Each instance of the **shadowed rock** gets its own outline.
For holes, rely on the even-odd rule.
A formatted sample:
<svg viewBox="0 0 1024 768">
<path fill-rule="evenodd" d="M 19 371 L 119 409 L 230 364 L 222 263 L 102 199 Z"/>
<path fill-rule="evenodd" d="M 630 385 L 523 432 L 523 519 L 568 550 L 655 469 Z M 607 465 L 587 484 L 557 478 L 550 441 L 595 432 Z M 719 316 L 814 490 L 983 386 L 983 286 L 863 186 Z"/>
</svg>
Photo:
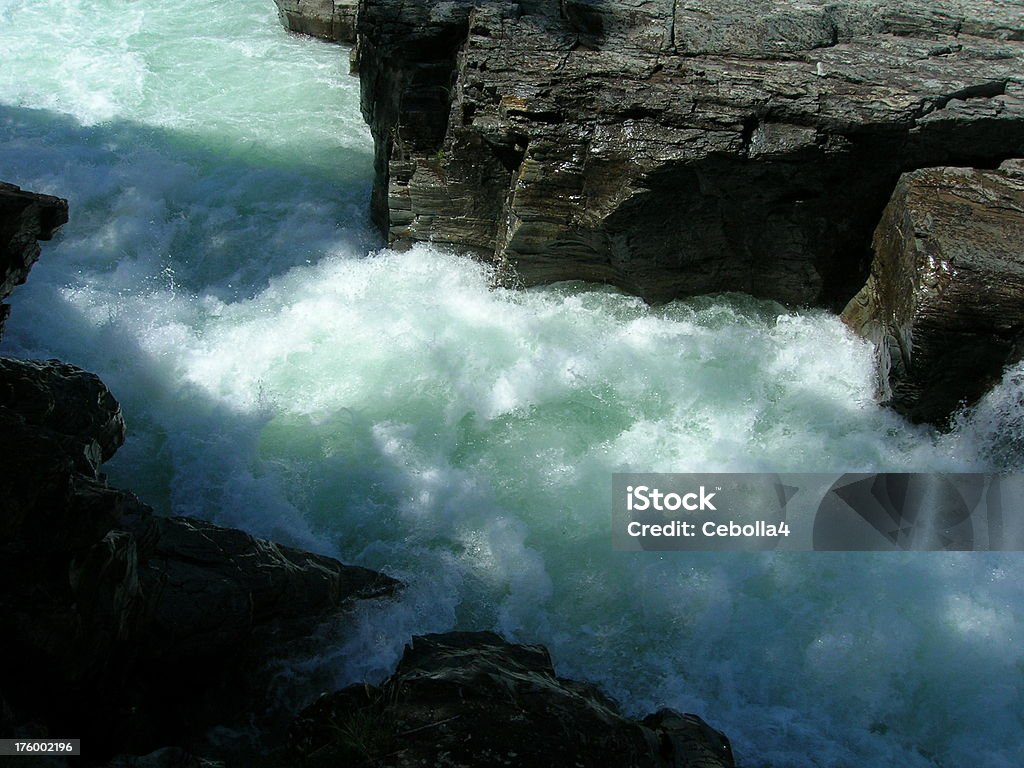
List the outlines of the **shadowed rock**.
<svg viewBox="0 0 1024 768">
<path fill-rule="evenodd" d="M 943 424 L 959 406 L 972 404 L 1000 379 L 1005 366 L 1024 358 L 1024 161 L 1014 159 L 991 171 L 944 167 L 919 170 L 902 177 L 874 235 L 875 256 L 868 282 L 844 310 L 843 319 L 855 330 L 876 344 L 880 397 L 912 419 Z"/>
<path fill-rule="evenodd" d="M 4 456 L 0 464 L 0 496 L 3 512 L 0 516 L 0 553 L 6 555 L 51 552 L 70 552 L 97 542 L 120 520 L 125 499 L 106 487 L 99 477 L 99 464 L 111 456 L 124 440 L 124 421 L 118 404 L 97 376 L 59 361 L 23 361 L 0 357 L 0 430 L 3 434 Z"/>
<path fill-rule="evenodd" d="M 493 633 L 451 633 L 413 638 L 395 672 L 381 687 L 356 686 L 322 697 L 302 713 L 292 728 L 292 743 L 305 766 L 379 766 L 383 767 L 508 765 L 522 768 L 560 766 L 598 767 L 602 766 L 728 768 L 734 764 L 728 739 L 696 716 L 663 710 L 640 723 L 620 715 L 615 704 L 594 686 L 556 677 L 546 648 L 511 644 Z"/>
</svg>

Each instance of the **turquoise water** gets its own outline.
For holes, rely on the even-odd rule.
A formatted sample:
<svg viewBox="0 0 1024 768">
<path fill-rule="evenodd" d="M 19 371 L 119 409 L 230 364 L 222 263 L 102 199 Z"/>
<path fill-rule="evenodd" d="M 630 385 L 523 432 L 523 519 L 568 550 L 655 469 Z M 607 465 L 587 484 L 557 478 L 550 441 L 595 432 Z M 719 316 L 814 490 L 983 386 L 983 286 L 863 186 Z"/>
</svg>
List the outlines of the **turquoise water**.
<svg viewBox="0 0 1024 768">
<path fill-rule="evenodd" d="M 493 290 L 486 267 L 427 246 L 399 255 L 382 248 L 367 219 L 372 150 L 344 50 L 281 31 L 271 0 L 0 1 L 0 179 L 69 198 L 73 217 L 13 298 L 5 354 L 64 358 L 99 373 L 123 403 L 131 438 L 108 468 L 112 481 L 135 491 L 162 512 L 197 515 L 386 570 L 410 584 L 398 602 L 360 607 L 354 624 L 330 630 L 319 656 L 296 660 L 290 674 L 344 683 L 385 676 L 411 634 L 459 628 L 499 630 L 515 640 L 548 644 L 560 674 L 598 681 L 633 714 L 668 706 L 696 712 L 729 733 L 744 766 L 1018 766 L 1024 763 L 1024 583 L 1019 555 L 664 555 L 610 551 L 610 474 L 619 471 L 732 471 L 985 470 L 1019 463 L 1019 385 L 1009 380 L 952 434 L 941 438 L 872 404 L 870 350 L 832 317 L 732 295 L 652 307 L 608 289 L 572 284 L 525 292 Z"/>
</svg>

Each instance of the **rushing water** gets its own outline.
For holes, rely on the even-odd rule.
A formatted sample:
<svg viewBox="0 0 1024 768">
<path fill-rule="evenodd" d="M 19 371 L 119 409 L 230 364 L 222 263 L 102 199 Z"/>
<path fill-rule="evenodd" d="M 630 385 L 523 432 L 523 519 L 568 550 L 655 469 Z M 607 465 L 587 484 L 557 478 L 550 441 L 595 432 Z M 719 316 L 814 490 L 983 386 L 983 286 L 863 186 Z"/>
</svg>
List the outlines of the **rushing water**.
<svg viewBox="0 0 1024 768">
<path fill-rule="evenodd" d="M 946 438 L 909 424 L 872 404 L 868 349 L 831 317 L 737 296 L 692 300 L 654 308 L 612 290 L 573 284 L 519 293 L 492 289 L 485 267 L 426 246 L 401 254 L 381 250 L 366 218 L 372 145 L 358 113 L 358 82 L 346 76 L 347 58 L 339 48 L 290 36 L 277 26 L 272 0 L 0 0 L 0 179 L 69 198 L 72 218 L 17 293 L 3 352 L 21 356 L 57 356 L 98 372 L 124 404 L 130 440 L 108 467 L 111 478 L 164 512 L 196 515 L 323 551 L 397 575 L 410 585 L 398 602 L 360 607 L 355 625 L 329 634 L 323 654 L 295 665 L 294 674 L 329 673 L 336 685 L 385 675 L 412 634 L 453 628 L 496 629 L 516 640 L 548 644 L 560 673 L 599 682 L 633 714 L 668 706 L 699 713 L 730 734 L 746 766 L 1021 766 L 1024 762 L 1024 582 L 1019 554 L 618 554 L 610 549 L 610 475 L 617 471 L 719 471 L 974 470 L 1021 464 L 1020 386 L 1009 380 Z"/>
</svg>

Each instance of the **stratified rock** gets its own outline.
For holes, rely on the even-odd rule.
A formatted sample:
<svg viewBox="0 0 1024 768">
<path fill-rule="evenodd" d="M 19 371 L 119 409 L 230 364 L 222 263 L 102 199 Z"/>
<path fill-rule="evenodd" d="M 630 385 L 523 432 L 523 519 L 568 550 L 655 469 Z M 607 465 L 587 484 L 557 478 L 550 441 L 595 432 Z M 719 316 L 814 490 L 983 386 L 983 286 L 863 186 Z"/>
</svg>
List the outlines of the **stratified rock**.
<svg viewBox="0 0 1024 768">
<path fill-rule="evenodd" d="M 507 765 L 522 768 L 561 766 L 601 767 L 690 766 L 697 768 L 723 768 L 735 765 L 728 739 L 695 716 L 664 710 L 640 723 L 621 716 L 614 703 L 594 686 L 556 677 L 547 650 L 540 646 L 514 645 L 491 633 L 451 633 L 413 638 L 395 672 L 381 687 L 355 686 L 322 697 L 303 712 L 293 726 L 291 739 L 305 766 L 378 766 L 382 767 Z"/>
<path fill-rule="evenodd" d="M 355 43 L 358 0 L 275 0 L 282 24 L 289 30 L 331 41 L 345 43 Z"/>
<path fill-rule="evenodd" d="M 60 198 L 23 191 L 17 186 L 0 181 L 0 302 L 7 298 L 16 286 L 24 282 L 31 267 L 39 257 L 41 251 L 38 240 L 50 240 L 57 228 L 68 221 L 68 210 L 67 201 Z M 0 337 L 10 309 L 8 305 L 0 303 Z"/>
<path fill-rule="evenodd" d="M 860 288 L 867 274 L 871 233 L 901 172 L 945 164 L 989 166 L 1024 153 L 1024 7 L 1021 3 L 966 0 L 942 4 L 880 0 L 521 0 L 362 0 L 358 36 L 363 112 L 376 142 L 373 215 L 392 244 L 422 241 L 453 244 L 509 266 L 527 284 L 577 278 L 611 283 L 654 300 L 717 291 L 742 291 L 795 304 L 817 303 L 840 307 Z"/>
<path fill-rule="evenodd" d="M 919 170 L 902 177 L 874 235 L 875 257 L 867 284 L 843 311 L 845 322 L 876 344 L 881 398 L 913 420 L 942 423 L 961 405 L 972 404 L 999 380 L 1005 366 L 1024 357 L 1024 161 L 1016 160 L 989 171 L 945 167 Z"/>
</svg>

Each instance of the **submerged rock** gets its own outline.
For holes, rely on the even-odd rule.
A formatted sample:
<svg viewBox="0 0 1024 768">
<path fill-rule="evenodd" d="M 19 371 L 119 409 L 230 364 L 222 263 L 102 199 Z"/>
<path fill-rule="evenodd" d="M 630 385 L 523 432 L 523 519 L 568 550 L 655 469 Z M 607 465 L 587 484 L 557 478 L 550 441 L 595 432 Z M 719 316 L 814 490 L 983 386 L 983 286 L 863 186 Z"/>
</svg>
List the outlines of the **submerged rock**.
<svg viewBox="0 0 1024 768">
<path fill-rule="evenodd" d="M 902 176 L 874 235 L 875 256 L 868 282 L 844 310 L 843 318 L 853 329 L 876 344 L 880 397 L 913 420 L 942 423 L 962 405 L 971 405 L 1000 380 L 1005 367 L 1024 356 L 1024 160 L 1006 161 L 997 171 L 945 167 L 919 170 Z"/>
<path fill-rule="evenodd" d="M 358 0 L 275 0 L 280 20 L 286 29 L 296 32 L 335 42 L 355 43 Z"/>
<path fill-rule="evenodd" d="M 0 182 L 0 302 L 7 298 L 17 285 L 24 283 L 30 269 L 42 252 L 37 241 L 49 240 L 57 229 L 69 219 L 67 201 L 56 197 L 23 191 L 15 185 Z M 8 305 L 0 303 L 0 337 L 10 309 Z"/>
<path fill-rule="evenodd" d="M 453 244 L 505 265 L 525 284 L 577 278 L 610 283 L 653 300 L 719 291 L 741 291 L 794 304 L 843 306 L 866 278 L 871 234 L 901 172 L 944 164 L 989 166 L 1024 153 L 1024 18 L 1019 4 L 966 0 L 938 8 L 931 3 L 872 0 L 739 2 L 600 0 L 526 1 L 362 0 L 358 24 L 363 113 L 376 140 L 373 215 L 393 245 L 422 241 Z"/>
<path fill-rule="evenodd" d="M 698 717 L 664 710 L 639 722 L 621 716 L 615 704 L 594 686 L 557 677 L 546 648 L 511 644 L 493 633 L 453 633 L 413 638 L 395 672 L 381 687 L 355 686 L 322 697 L 303 712 L 292 727 L 292 741 L 305 766 L 468 766 L 501 765 L 544 768 L 552 766 L 691 766 L 695 768 L 726 768 L 734 765 L 729 740 Z"/>
</svg>

